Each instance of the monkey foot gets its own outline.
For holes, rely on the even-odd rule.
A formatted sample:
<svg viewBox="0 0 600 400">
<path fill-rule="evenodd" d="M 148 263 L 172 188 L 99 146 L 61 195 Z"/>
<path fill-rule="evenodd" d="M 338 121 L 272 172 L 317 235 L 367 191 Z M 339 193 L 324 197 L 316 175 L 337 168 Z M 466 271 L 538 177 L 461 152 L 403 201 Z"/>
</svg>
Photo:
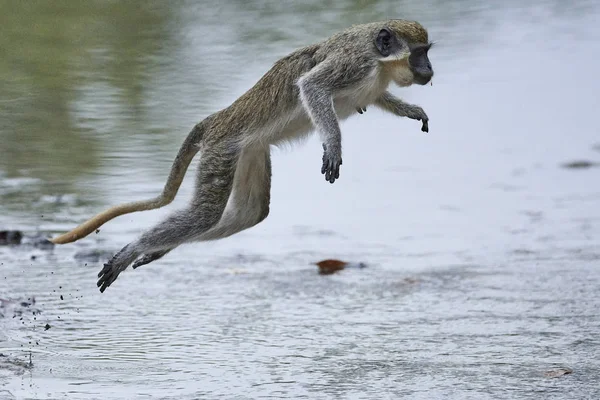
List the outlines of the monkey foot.
<svg viewBox="0 0 600 400">
<path fill-rule="evenodd" d="M 104 264 L 103 268 L 98 275 L 99 278 L 96 285 L 100 288 L 100 292 L 103 293 L 106 289 L 108 287 L 116 280 L 121 271 L 116 268 L 115 269 L 112 260 Z"/>
<path fill-rule="evenodd" d="M 128 251 L 128 246 L 125 247 L 111 258 L 108 262 L 104 264 L 103 269 L 98 274 L 98 278 L 97 285 L 102 293 L 114 282 L 122 271 L 124 271 L 131 262 L 131 255 Z"/>
</svg>

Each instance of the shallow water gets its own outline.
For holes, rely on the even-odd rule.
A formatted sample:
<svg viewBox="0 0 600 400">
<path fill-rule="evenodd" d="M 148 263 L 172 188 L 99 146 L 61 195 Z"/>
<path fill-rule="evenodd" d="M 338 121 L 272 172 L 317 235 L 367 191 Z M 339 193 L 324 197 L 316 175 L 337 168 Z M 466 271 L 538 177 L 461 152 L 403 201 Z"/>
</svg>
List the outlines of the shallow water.
<svg viewBox="0 0 600 400">
<path fill-rule="evenodd" d="M 399 16 L 422 21 L 437 44 L 430 54 L 436 73 L 432 86 L 392 90 L 428 111 L 431 133 L 422 134 L 418 122 L 387 116 L 373 108 L 344 122 L 344 163 L 339 181 L 330 186 L 320 174 L 321 149 L 317 136 L 293 149 L 274 149 L 271 215 L 260 225 L 223 241 L 182 246 L 164 258 L 138 270 L 127 270 L 103 295 L 96 290 L 96 275 L 106 257 L 191 198 L 195 161 L 174 204 L 164 209 L 119 217 L 83 241 L 47 250 L 29 247 L 0 247 L 0 298 L 37 300 L 31 308 L 6 303 L 0 322 L 0 399 L 236 398 L 589 399 L 600 397 L 600 300 L 597 295 L 600 282 L 600 168 L 566 168 L 562 165 L 574 161 L 600 162 L 600 135 L 595 123 L 600 85 L 594 74 L 600 69 L 600 5 L 593 1 L 502 2 L 380 1 L 299 2 L 235 1 L 209 9 L 196 2 L 4 1 L 0 6 L 0 229 L 61 233 L 111 205 L 159 194 L 180 142 L 195 123 L 234 100 L 257 80 L 277 58 L 297 47 L 318 40 L 350 24 Z M 321 277 L 312 263 L 330 257 L 367 263 L 370 267 Z M 569 367 L 573 374 L 551 379 L 544 372 Z M 92 249 L 106 252 L 98 260 L 74 257 Z"/>
</svg>

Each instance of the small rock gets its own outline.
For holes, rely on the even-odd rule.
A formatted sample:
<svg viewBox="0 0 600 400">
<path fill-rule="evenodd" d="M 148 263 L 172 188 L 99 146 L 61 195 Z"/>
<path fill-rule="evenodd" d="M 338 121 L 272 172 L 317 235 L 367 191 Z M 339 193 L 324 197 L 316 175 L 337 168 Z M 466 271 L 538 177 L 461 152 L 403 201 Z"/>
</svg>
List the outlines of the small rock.
<svg viewBox="0 0 600 400">
<path fill-rule="evenodd" d="M 573 370 L 569 368 L 556 368 L 558 369 L 549 370 L 544 372 L 544 376 L 550 378 L 555 378 L 560 377 L 564 375 L 570 374 L 574 371 Z"/>
<path fill-rule="evenodd" d="M 574 161 L 562 164 L 562 167 L 568 169 L 585 169 L 593 167 L 598 166 L 598 163 L 590 161 L 584 160 L 577 160 L 579 161 Z"/>
<path fill-rule="evenodd" d="M 0 231 L 0 245 L 17 245 L 21 244 L 21 241 L 23 237 L 23 235 L 21 231 L 13 230 L 4 230 Z"/>
<path fill-rule="evenodd" d="M 21 231 L 15 230 L 2 230 L 0 233 L 0 245 L 27 245 L 46 250 L 47 249 L 52 249 L 55 245 L 47 239 L 47 238 L 40 234 L 33 236 L 25 236 Z"/>
</svg>

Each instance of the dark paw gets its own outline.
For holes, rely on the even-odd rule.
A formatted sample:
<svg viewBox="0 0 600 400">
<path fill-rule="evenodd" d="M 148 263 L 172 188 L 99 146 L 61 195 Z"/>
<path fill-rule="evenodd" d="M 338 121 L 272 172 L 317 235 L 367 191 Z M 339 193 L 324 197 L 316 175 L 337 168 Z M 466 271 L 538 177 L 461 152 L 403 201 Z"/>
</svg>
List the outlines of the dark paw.
<svg viewBox="0 0 600 400">
<path fill-rule="evenodd" d="M 335 180 L 339 178 L 339 171 L 342 164 L 342 160 L 341 156 L 338 151 L 332 152 L 327 151 L 326 145 L 323 143 L 324 154 L 322 159 L 323 161 L 321 172 L 323 174 L 325 174 L 325 179 L 331 183 L 335 183 Z"/>
<path fill-rule="evenodd" d="M 365 107 L 357 107 L 356 110 L 359 114 L 362 114 L 367 111 L 366 105 Z"/>
<path fill-rule="evenodd" d="M 421 131 L 426 132 L 430 131 L 429 130 L 428 123 L 429 118 L 425 112 L 421 107 L 417 106 L 412 106 L 414 107 L 409 115 L 408 114 L 409 118 L 420 121 L 422 121 L 422 126 Z"/>
<path fill-rule="evenodd" d="M 100 292 L 103 293 L 106 289 L 108 287 L 115 281 L 118 276 L 120 272 L 114 266 L 112 260 L 104 264 L 103 268 L 98 275 L 97 285 L 100 289 Z"/>
<path fill-rule="evenodd" d="M 104 265 L 102 269 L 98 274 L 98 278 L 97 285 L 102 293 L 114 282 L 122 271 L 124 271 L 131 262 L 127 245 L 123 249 L 116 254 L 106 263 Z"/>
</svg>

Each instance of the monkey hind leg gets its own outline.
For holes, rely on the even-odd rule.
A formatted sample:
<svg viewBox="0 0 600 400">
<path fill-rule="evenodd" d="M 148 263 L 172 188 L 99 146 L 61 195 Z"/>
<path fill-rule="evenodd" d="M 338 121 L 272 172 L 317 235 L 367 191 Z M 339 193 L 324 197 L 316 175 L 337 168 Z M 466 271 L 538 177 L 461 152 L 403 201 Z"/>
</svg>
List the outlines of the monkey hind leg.
<svg viewBox="0 0 600 400">
<path fill-rule="evenodd" d="M 235 234 L 256 225 L 265 219 L 269 213 L 271 177 L 271 168 L 270 147 L 257 146 L 244 149 L 239 158 L 234 178 L 233 189 L 226 208 L 218 224 L 202 234 L 199 240 L 205 241 L 221 239 Z"/>
<path fill-rule="evenodd" d="M 225 209 L 232 189 L 238 153 L 230 148 L 215 148 L 201 156 L 195 196 L 188 208 L 175 212 L 165 220 L 146 232 L 137 240 L 127 245 L 108 262 L 99 273 L 97 285 L 102 292 L 116 280 L 120 273 L 141 256 L 136 264 L 136 268 L 162 257 L 166 253 L 181 244 L 199 240 L 202 235 L 218 223 Z"/>
</svg>

